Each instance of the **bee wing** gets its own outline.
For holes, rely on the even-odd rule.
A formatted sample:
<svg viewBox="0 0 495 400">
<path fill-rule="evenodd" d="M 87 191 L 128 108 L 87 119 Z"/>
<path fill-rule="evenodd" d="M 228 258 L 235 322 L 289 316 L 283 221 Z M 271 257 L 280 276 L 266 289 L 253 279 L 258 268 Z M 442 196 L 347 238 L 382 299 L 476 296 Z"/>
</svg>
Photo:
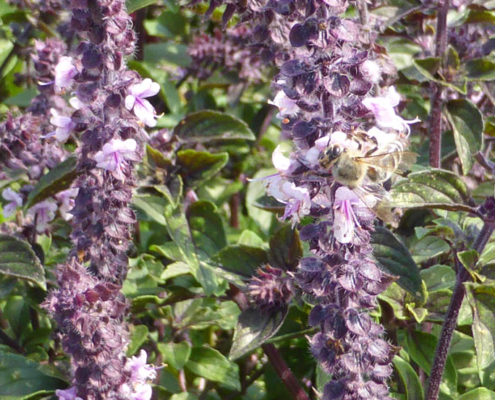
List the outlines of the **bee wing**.
<svg viewBox="0 0 495 400">
<path fill-rule="evenodd" d="M 367 165 L 372 168 L 381 170 L 385 172 L 389 175 L 396 173 L 401 175 L 408 171 L 416 161 L 418 155 L 414 152 L 402 151 L 396 151 L 388 153 L 371 155 L 364 157 L 357 157 L 356 160 L 361 163 Z"/>
<path fill-rule="evenodd" d="M 393 218 L 392 219 L 391 205 L 388 192 L 380 185 L 375 183 L 367 182 L 367 183 L 354 189 L 354 192 L 365 205 L 369 209 L 379 218 L 385 222 L 391 222 Z"/>
</svg>

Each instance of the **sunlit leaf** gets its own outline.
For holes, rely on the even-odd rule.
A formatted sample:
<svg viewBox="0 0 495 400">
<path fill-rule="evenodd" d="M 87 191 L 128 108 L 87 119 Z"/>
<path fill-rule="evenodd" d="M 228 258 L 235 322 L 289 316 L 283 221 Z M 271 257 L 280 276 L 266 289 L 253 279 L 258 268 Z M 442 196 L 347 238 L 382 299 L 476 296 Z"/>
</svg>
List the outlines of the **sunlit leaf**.
<svg viewBox="0 0 495 400">
<path fill-rule="evenodd" d="M 470 173 L 473 163 L 473 159 L 472 155 L 483 149 L 483 133 L 484 127 L 482 114 L 476 106 L 468 100 L 464 99 L 458 99 L 456 100 L 450 100 L 447 104 L 447 116 L 452 126 L 458 155 L 461 162 L 464 174 Z"/>
</svg>

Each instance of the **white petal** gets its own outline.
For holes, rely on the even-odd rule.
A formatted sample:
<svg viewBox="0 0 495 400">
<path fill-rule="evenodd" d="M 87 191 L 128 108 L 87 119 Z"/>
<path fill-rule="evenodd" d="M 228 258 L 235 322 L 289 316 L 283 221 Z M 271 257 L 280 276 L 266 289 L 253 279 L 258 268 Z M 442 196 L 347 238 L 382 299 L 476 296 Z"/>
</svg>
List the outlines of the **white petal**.
<svg viewBox="0 0 495 400">
<path fill-rule="evenodd" d="M 9 203 L 3 207 L 3 212 L 4 218 L 8 218 L 14 214 L 17 208 L 17 204 L 13 202 Z"/>
<path fill-rule="evenodd" d="M 344 244 L 351 242 L 353 236 L 354 230 L 354 224 L 349 222 L 343 213 L 338 210 L 335 210 L 334 217 L 334 222 L 333 226 L 334 236 L 337 241 Z"/>
<path fill-rule="evenodd" d="M 140 101 L 135 103 L 134 108 L 134 112 L 137 117 L 146 125 L 150 127 L 156 126 L 155 111 L 152 105 L 146 100 L 141 99 Z"/>
<path fill-rule="evenodd" d="M 275 168 L 280 172 L 287 172 L 289 169 L 291 165 L 291 160 L 285 156 L 284 155 L 282 151 L 282 149 L 280 145 L 278 145 L 272 154 L 272 162 Z"/>
<path fill-rule="evenodd" d="M 135 103 L 136 98 L 132 95 L 127 95 L 125 99 L 125 106 L 128 110 L 132 110 L 133 107 Z"/>
</svg>

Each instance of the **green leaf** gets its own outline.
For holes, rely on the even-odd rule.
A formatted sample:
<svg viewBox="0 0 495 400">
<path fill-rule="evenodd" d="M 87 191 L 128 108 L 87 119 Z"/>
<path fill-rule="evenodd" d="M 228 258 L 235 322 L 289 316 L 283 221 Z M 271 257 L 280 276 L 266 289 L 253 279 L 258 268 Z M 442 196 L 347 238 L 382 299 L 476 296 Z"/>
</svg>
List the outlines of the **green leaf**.
<svg viewBox="0 0 495 400">
<path fill-rule="evenodd" d="M 249 279 L 255 274 L 257 269 L 268 262 L 268 254 L 264 249 L 243 245 L 229 245 L 222 250 L 211 259 L 218 263 L 221 268 L 234 273 L 244 278 Z"/>
<path fill-rule="evenodd" d="M 40 202 L 64 190 L 69 189 L 72 183 L 78 175 L 78 172 L 76 168 L 77 161 L 77 157 L 69 157 L 52 169 L 46 174 L 42 176 L 34 188 L 30 193 L 27 200 L 25 208 L 27 209 Z"/>
<path fill-rule="evenodd" d="M 204 224 L 205 218 L 215 220 L 219 218 L 217 209 L 212 203 L 206 202 L 195 202 L 199 203 L 193 216 L 187 219 L 181 207 L 175 207 L 171 204 L 165 208 L 165 216 L 167 229 L 174 242 L 178 246 L 183 258 L 191 268 L 191 271 L 204 289 L 207 296 L 212 294 L 219 288 L 219 282 L 213 271 L 207 264 L 212 251 L 219 243 L 223 245 L 224 238 L 223 234 L 219 234 L 219 226 L 214 230 L 205 232 L 208 236 L 211 233 L 215 236 L 203 238 L 196 244 L 196 239 L 200 238 L 204 228 Z M 212 211 L 212 215 L 202 215 L 201 212 L 205 210 L 205 207 Z M 205 248 L 199 246 L 207 244 L 211 247 Z"/>
<path fill-rule="evenodd" d="M 44 290 L 46 290 L 46 284 L 43 267 L 38 258 L 28 243 L 20 240 L 15 237 L 7 235 L 0 235 L 0 274 L 26 280 L 34 283 Z"/>
<path fill-rule="evenodd" d="M 446 170 L 434 169 L 417 172 L 409 174 L 407 179 L 400 180 L 391 190 L 391 197 L 393 206 L 403 208 L 435 208 L 454 211 L 461 211 L 474 212 L 473 208 L 464 204 L 469 202 L 469 195 L 466 185 L 458 175 Z"/>
<path fill-rule="evenodd" d="M 484 382 L 485 376 L 483 372 L 485 368 L 495 361 L 495 293 L 495 288 L 491 285 L 481 285 L 473 283 L 466 283 L 467 297 L 473 313 L 473 323 L 472 327 L 473 335 L 477 357 L 477 363 L 478 371 L 481 381 Z"/>
<path fill-rule="evenodd" d="M 166 220 L 163 214 L 168 201 L 158 196 L 148 195 L 137 195 L 133 197 L 133 206 L 138 209 L 138 220 L 154 221 L 161 225 L 166 225 Z"/>
<path fill-rule="evenodd" d="M 459 400 L 495 400 L 495 392 L 491 391 L 486 388 L 482 387 L 480 387 L 463 394 L 456 399 Z"/>
<path fill-rule="evenodd" d="M 437 345 L 437 339 L 435 335 L 428 333 L 416 331 L 411 331 L 406 337 L 407 351 L 414 362 L 420 366 L 427 375 L 429 375 L 435 354 L 435 350 Z M 457 392 L 457 372 L 452 357 L 449 355 L 446 362 L 445 371 L 442 379 L 441 390 L 447 394 L 451 395 Z"/>
<path fill-rule="evenodd" d="M 467 79 L 477 81 L 490 81 L 495 79 L 495 62 L 485 58 L 481 58 L 468 61 L 464 64 L 467 72 Z"/>
<path fill-rule="evenodd" d="M 264 240 L 257 235 L 257 234 L 250 230 L 245 229 L 247 230 L 243 230 L 237 242 L 237 244 L 260 248 L 264 246 L 265 244 Z"/>
<path fill-rule="evenodd" d="M 140 347 L 146 342 L 149 331 L 147 325 L 138 325 L 133 328 L 131 335 L 131 339 L 127 351 L 127 356 L 129 357 L 135 354 Z"/>
<path fill-rule="evenodd" d="M 8 321 L 11 328 L 15 334 L 18 339 L 29 322 L 29 307 L 22 296 L 10 296 L 3 310 L 4 315 Z"/>
<path fill-rule="evenodd" d="M 431 81 L 453 89 L 462 94 L 466 94 L 467 90 L 466 85 L 466 81 L 464 78 L 462 81 L 453 83 L 452 82 L 448 82 L 442 79 L 439 79 L 434 76 L 438 71 L 441 65 L 441 58 L 433 58 L 417 59 L 413 60 L 414 65 L 421 74 Z"/>
<path fill-rule="evenodd" d="M 228 153 L 222 153 L 214 154 L 207 152 L 202 152 L 190 149 L 186 150 L 180 151 L 177 154 L 177 164 L 180 168 L 179 173 L 184 180 L 187 186 L 191 187 L 200 186 L 219 172 L 226 164 L 229 158 Z"/>
<path fill-rule="evenodd" d="M 126 0 L 126 6 L 128 15 L 129 14 L 131 14 L 138 10 L 146 7 L 156 3 L 158 1 L 156 0 Z"/>
<path fill-rule="evenodd" d="M 241 389 L 238 366 L 231 362 L 215 349 L 208 347 L 193 347 L 189 360 L 186 364 L 185 368 L 199 376 L 203 377 L 210 381 L 217 382 L 229 389 L 234 390 L 239 390 Z"/>
<path fill-rule="evenodd" d="M 392 275 L 399 276 L 397 283 L 403 288 L 414 296 L 419 298 L 422 297 L 422 286 L 418 268 L 407 248 L 395 235 L 385 228 L 379 227 L 372 234 L 373 254 L 382 269 Z"/>
<path fill-rule="evenodd" d="M 55 376 L 50 369 L 45 368 L 38 363 L 31 361 L 24 357 L 16 354 L 7 353 L 0 351 L 0 398 L 4 399 L 9 398 L 15 398 L 18 396 L 26 396 L 42 390 L 48 391 L 65 388 L 68 384 Z"/>
<path fill-rule="evenodd" d="M 289 225 L 284 225 L 278 230 L 270 240 L 269 264 L 273 266 L 285 270 L 290 271 L 294 271 L 303 255 L 303 250 L 298 231 L 294 229 Z"/>
<path fill-rule="evenodd" d="M 187 47 L 186 45 L 169 42 L 168 43 L 148 44 L 144 46 L 144 61 L 148 62 L 151 64 L 158 64 L 162 61 L 181 67 L 187 67 L 191 64 L 192 60 L 187 51 Z"/>
<path fill-rule="evenodd" d="M 418 376 L 414 370 L 409 363 L 408 363 L 399 356 L 395 356 L 393 360 L 394 367 L 397 371 L 402 384 L 406 392 L 406 400 L 423 400 L 424 398 L 423 388 Z"/>
<path fill-rule="evenodd" d="M 445 241 L 437 237 L 433 236 L 426 236 L 420 240 L 411 248 L 411 252 L 414 260 L 417 264 L 431 259 L 447 252 L 451 250 L 449 244 Z"/>
<path fill-rule="evenodd" d="M 266 341 L 276 334 L 282 325 L 288 312 L 288 308 L 268 313 L 261 311 L 253 306 L 242 312 L 238 319 L 238 322 L 235 331 L 232 345 L 229 356 L 229 360 L 234 360 L 259 347 Z"/>
<path fill-rule="evenodd" d="M 191 349 L 190 345 L 185 341 L 178 343 L 168 342 L 170 343 L 158 343 L 158 349 L 163 356 L 163 360 L 165 363 L 170 365 L 177 370 L 182 369 L 189 359 L 191 353 Z"/>
<path fill-rule="evenodd" d="M 192 236 L 197 250 L 206 253 L 206 257 L 211 257 L 227 245 L 226 231 L 222 219 L 216 206 L 212 202 L 200 200 L 190 205 L 187 210 L 187 217 Z"/>
<path fill-rule="evenodd" d="M 201 143 L 208 143 L 218 141 L 235 140 L 244 139 L 242 140 L 254 141 L 256 137 L 245 122 L 228 114 L 210 110 L 204 110 L 195 113 L 189 114 L 178 124 L 174 130 L 174 134 L 178 136 L 181 140 L 190 144 Z"/>
<path fill-rule="evenodd" d="M 455 283 L 455 273 L 450 266 L 440 265 L 435 265 L 431 267 L 423 270 L 420 273 L 423 280 L 426 283 L 428 292 L 431 293 L 446 289 L 452 289 Z"/>
<path fill-rule="evenodd" d="M 169 400 L 198 400 L 199 398 L 195 395 L 191 393 L 182 392 L 184 393 L 175 394 L 170 397 Z"/>
<path fill-rule="evenodd" d="M 447 104 L 447 116 L 452 126 L 454 134 L 454 138 L 458 154 L 461 162 L 464 175 L 470 172 L 473 164 L 473 159 L 472 155 L 483 149 L 483 135 L 484 127 L 482 114 L 475 105 L 468 100 L 464 99 L 458 99 L 456 100 L 450 100 Z"/>
</svg>

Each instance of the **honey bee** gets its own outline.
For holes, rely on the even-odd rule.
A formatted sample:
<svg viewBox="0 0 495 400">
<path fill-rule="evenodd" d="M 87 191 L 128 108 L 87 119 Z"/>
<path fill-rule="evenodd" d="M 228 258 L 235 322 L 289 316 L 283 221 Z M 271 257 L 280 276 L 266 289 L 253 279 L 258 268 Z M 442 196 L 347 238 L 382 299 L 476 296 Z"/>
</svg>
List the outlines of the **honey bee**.
<svg viewBox="0 0 495 400">
<path fill-rule="evenodd" d="M 322 168 L 330 170 L 335 181 L 352 189 L 363 202 L 367 206 L 380 218 L 385 221 L 390 221 L 391 215 L 387 191 L 382 187 L 382 183 L 388 180 L 394 173 L 403 174 L 416 162 L 417 154 L 403 150 L 408 144 L 408 140 L 404 137 L 399 137 L 379 147 L 376 139 L 369 136 L 364 132 L 352 132 L 350 138 L 357 143 L 358 149 L 349 149 L 339 144 L 331 144 L 319 155 L 319 163 Z"/>
</svg>

